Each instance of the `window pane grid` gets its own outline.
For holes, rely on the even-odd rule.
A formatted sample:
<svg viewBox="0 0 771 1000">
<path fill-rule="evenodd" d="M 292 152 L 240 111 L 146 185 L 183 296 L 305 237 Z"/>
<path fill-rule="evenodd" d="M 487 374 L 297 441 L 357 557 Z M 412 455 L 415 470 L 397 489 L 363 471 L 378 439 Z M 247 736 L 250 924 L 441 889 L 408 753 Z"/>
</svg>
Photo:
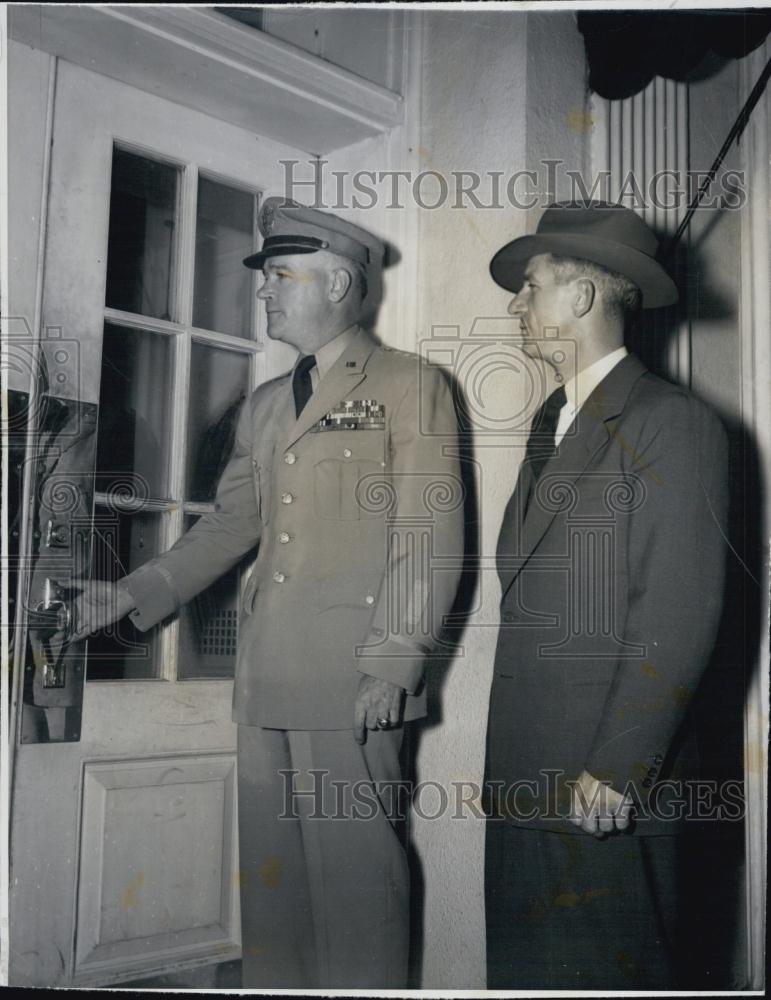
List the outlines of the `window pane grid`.
<svg viewBox="0 0 771 1000">
<path fill-rule="evenodd" d="M 255 272 L 244 268 L 242 262 L 254 249 L 254 230 L 257 213 L 258 195 L 222 179 L 199 173 L 198 179 L 196 217 L 195 276 L 193 291 L 193 323 L 199 328 L 228 333 L 247 341 L 255 340 Z"/>
<path fill-rule="evenodd" d="M 173 510 L 178 506 L 178 502 L 170 499 L 140 498 L 130 498 L 118 492 L 107 492 L 95 491 L 94 496 L 94 502 L 103 506 L 126 512 L 141 510 L 157 513 L 161 513 Z"/>
<path fill-rule="evenodd" d="M 106 280 L 106 304 L 119 309 L 170 321 L 175 315 L 175 297 L 179 206 L 181 173 L 177 166 L 116 146 L 113 150 Z"/>
<path fill-rule="evenodd" d="M 151 232 L 167 232 L 167 242 L 151 252 L 150 261 L 167 252 L 165 269 L 166 292 L 161 285 L 153 291 L 154 299 L 163 298 L 165 307 L 130 311 L 134 306 L 120 308 L 115 294 L 104 309 L 105 322 L 148 337 L 168 338 L 168 387 L 171 395 L 164 449 L 166 470 L 164 490 L 168 496 L 132 497 L 106 487 L 95 493 L 95 510 L 112 511 L 117 518 L 154 518 L 157 550 L 161 553 L 172 546 L 195 518 L 215 510 L 209 496 L 190 496 L 186 491 L 191 488 L 188 449 L 199 445 L 190 440 L 192 359 L 198 349 L 242 356 L 245 368 L 233 358 L 233 364 L 243 372 L 231 388 L 240 399 L 253 390 L 265 368 L 264 346 L 259 339 L 263 324 L 256 303 L 257 273 L 251 270 L 240 276 L 241 261 L 258 242 L 257 219 L 260 192 L 224 178 L 199 176 L 196 164 L 176 165 L 177 179 L 173 199 L 174 219 L 168 199 L 164 219 L 150 219 Z M 184 615 L 154 631 L 154 679 L 170 680 L 214 677 L 231 678 L 238 624 L 238 605 L 231 602 L 241 592 L 248 567 L 243 562 L 218 584 L 233 594 L 215 614 L 214 605 L 202 620 L 205 627 L 192 630 Z M 235 402 L 220 399 L 215 379 L 210 389 L 210 398 L 197 418 L 204 431 L 226 402 L 231 411 Z M 147 158 L 145 170 L 150 177 L 166 159 L 144 150 L 133 155 Z M 234 368 L 224 360 L 217 363 L 229 383 Z M 192 648 L 195 655 L 180 665 L 182 639 L 187 655 Z M 153 277 L 146 263 L 140 279 L 145 283 Z M 140 289 L 134 300 L 146 302 L 148 293 Z M 125 678 L 140 677 L 130 669 Z M 231 306 L 230 297 L 239 300 Z"/>
<path fill-rule="evenodd" d="M 106 307 L 104 313 L 105 321 L 122 327 L 154 333 L 163 336 L 171 336 L 186 335 L 199 342 L 213 344 L 245 354 L 260 354 L 265 351 L 262 343 L 241 338 L 218 332 L 171 322 L 150 319 L 137 314 Z"/>
<path fill-rule="evenodd" d="M 214 512 L 216 506 L 212 503 L 203 503 L 188 501 L 182 503 L 184 513 L 189 514 L 202 515 Z"/>
</svg>

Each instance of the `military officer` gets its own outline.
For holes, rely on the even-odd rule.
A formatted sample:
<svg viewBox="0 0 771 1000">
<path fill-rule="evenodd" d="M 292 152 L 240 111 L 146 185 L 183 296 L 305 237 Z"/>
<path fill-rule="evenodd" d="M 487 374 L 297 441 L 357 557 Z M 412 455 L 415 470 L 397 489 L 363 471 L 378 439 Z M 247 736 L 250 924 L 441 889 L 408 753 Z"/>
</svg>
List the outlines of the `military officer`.
<svg viewBox="0 0 771 1000">
<path fill-rule="evenodd" d="M 402 723 L 423 715 L 422 673 L 456 589 L 462 545 L 462 488 L 458 470 L 455 411 L 446 377 L 414 355 L 384 348 L 360 323 L 369 306 L 368 287 L 378 281 L 385 248 L 370 232 L 332 215 L 279 198 L 268 198 L 258 218 L 263 247 L 243 262 L 265 274 L 258 296 L 266 308 L 268 335 L 298 349 L 294 370 L 257 388 L 240 415 L 233 454 L 219 483 L 214 512 L 202 518 L 173 548 L 120 581 L 114 594 L 92 587 L 80 598 L 81 634 L 127 613 L 142 631 L 161 621 L 223 574 L 257 543 L 257 558 L 243 597 L 232 713 L 238 728 L 239 823 L 244 986 L 272 988 L 400 988 L 406 984 L 408 944 L 408 871 L 383 791 L 398 781 Z"/>
</svg>

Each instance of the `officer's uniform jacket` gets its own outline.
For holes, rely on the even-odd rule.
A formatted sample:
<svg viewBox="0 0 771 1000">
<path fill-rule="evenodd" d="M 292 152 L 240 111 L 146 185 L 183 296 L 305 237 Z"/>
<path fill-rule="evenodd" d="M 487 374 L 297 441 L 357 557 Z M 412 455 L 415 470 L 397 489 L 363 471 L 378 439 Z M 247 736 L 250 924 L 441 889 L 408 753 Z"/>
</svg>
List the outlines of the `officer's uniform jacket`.
<svg viewBox="0 0 771 1000">
<path fill-rule="evenodd" d="M 201 518 L 169 551 L 131 574 L 125 581 L 137 604 L 131 619 L 142 631 L 168 616 L 218 578 L 259 541 L 257 559 L 243 593 L 233 707 L 237 723 L 289 729 L 351 729 L 354 703 L 362 671 L 406 688 L 405 719 L 424 713 L 421 681 L 426 657 L 437 648 L 438 633 L 455 595 L 462 551 L 463 497 L 457 454 L 457 429 L 450 388 L 443 374 L 414 355 L 385 348 L 360 329 L 317 387 L 297 420 L 290 373 L 257 388 L 239 417 L 233 455 L 222 476 L 213 513 Z"/>
<path fill-rule="evenodd" d="M 490 703 L 487 773 L 490 782 L 521 783 L 507 810 L 521 825 L 577 832 L 569 822 L 529 818 L 530 809 L 550 805 L 565 814 L 565 780 L 573 780 L 584 770 L 624 792 L 631 781 L 638 801 L 644 803 L 656 782 L 675 765 L 667 756 L 691 697 L 708 662 L 720 615 L 723 593 L 727 504 L 727 443 L 724 429 L 712 411 L 686 390 L 657 378 L 630 354 L 603 379 L 579 411 L 555 455 L 543 467 L 534 491 L 531 470 L 524 464 L 504 518 L 496 557 L 502 587 L 501 624 Z M 651 820 L 636 824 L 637 833 L 674 832 L 673 825 Z"/>
</svg>

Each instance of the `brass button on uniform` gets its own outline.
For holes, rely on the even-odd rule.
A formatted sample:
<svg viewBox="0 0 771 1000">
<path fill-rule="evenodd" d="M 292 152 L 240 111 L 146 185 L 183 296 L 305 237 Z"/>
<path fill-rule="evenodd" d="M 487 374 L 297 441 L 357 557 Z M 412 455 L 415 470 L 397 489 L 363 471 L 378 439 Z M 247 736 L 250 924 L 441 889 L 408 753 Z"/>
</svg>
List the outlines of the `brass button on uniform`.
<svg viewBox="0 0 771 1000">
<path fill-rule="evenodd" d="M 351 449 L 345 448 L 343 452 L 345 458 L 350 458 L 352 455 Z"/>
<path fill-rule="evenodd" d="M 281 544 L 287 544 L 290 540 L 290 536 L 287 532 L 283 531 L 279 534 L 278 539 Z"/>
<path fill-rule="evenodd" d="M 292 452 L 287 452 L 284 457 L 285 464 L 292 465 L 296 462 L 296 455 Z"/>
<path fill-rule="evenodd" d="M 375 602 L 375 598 L 372 594 L 367 594 L 365 598 L 366 603 L 369 605 L 373 605 Z"/>
<path fill-rule="evenodd" d="M 280 584 L 285 581 L 285 574 L 279 571 L 275 571 L 273 575 L 273 581 Z"/>
<path fill-rule="evenodd" d="M 294 496 L 290 492 L 286 492 L 282 494 L 281 501 L 285 504 L 290 504 L 294 501 Z"/>
</svg>

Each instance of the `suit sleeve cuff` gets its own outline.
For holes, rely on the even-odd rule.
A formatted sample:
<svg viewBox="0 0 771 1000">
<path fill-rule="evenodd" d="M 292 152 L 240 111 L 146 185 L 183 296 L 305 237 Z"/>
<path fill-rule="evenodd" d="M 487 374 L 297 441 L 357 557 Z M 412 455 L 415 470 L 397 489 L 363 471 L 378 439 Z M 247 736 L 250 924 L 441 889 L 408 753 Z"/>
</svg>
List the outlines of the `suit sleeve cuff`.
<svg viewBox="0 0 771 1000">
<path fill-rule="evenodd" d="M 597 753 L 591 754 L 584 768 L 596 779 L 609 782 L 612 788 L 621 793 L 631 793 L 641 802 L 645 802 L 661 770 L 665 755 L 664 749 L 653 749 L 641 751 L 640 747 L 614 756 Z"/>
<path fill-rule="evenodd" d="M 422 682 L 425 658 L 429 651 L 427 647 L 419 649 L 391 640 L 377 646 L 377 653 L 364 654 L 360 653 L 357 658 L 357 667 L 360 672 L 398 685 L 410 694 L 415 694 Z"/>
<path fill-rule="evenodd" d="M 123 579 L 120 584 L 126 588 L 134 600 L 135 608 L 129 614 L 131 621 L 138 630 L 144 632 L 176 611 L 182 603 L 172 577 L 160 564 L 149 562 Z"/>
</svg>

